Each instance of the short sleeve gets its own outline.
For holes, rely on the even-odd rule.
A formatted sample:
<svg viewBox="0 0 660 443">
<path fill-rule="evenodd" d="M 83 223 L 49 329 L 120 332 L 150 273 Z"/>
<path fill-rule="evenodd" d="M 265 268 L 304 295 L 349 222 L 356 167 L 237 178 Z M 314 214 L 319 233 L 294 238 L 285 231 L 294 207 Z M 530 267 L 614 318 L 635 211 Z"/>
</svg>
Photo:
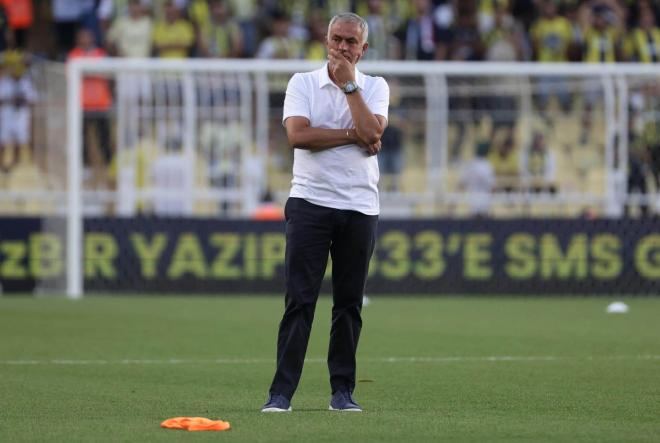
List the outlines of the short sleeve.
<svg viewBox="0 0 660 443">
<path fill-rule="evenodd" d="M 374 90 L 367 103 L 369 108 L 374 114 L 383 116 L 388 120 L 388 112 L 390 92 L 389 87 L 384 78 L 380 77 L 376 77 L 376 81 L 374 86 Z"/>
<path fill-rule="evenodd" d="M 311 109 L 308 97 L 308 95 L 305 90 L 304 78 L 299 74 L 295 74 L 290 80 L 287 87 L 286 92 L 283 109 L 283 114 L 282 123 L 284 124 L 287 118 L 296 116 L 297 117 L 304 117 L 311 121 Z"/>
</svg>

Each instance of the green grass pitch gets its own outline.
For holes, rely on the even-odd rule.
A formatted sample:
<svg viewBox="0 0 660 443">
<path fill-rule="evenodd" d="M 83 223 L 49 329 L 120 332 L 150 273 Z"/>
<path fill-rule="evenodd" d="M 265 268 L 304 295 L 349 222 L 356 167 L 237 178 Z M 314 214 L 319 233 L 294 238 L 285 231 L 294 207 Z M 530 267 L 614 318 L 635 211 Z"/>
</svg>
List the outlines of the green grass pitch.
<svg viewBox="0 0 660 443">
<path fill-rule="evenodd" d="M 630 314 L 606 315 L 607 298 L 459 298 L 375 297 L 363 312 L 364 326 L 358 354 L 358 384 L 354 395 L 366 411 L 360 414 L 328 412 L 329 390 L 325 359 L 329 329 L 330 301 L 326 296 L 319 301 L 304 373 L 290 414 L 263 414 L 259 412 L 273 373 L 276 331 L 283 305 L 282 297 L 92 297 L 76 302 L 56 298 L 0 297 L 0 440 L 65 442 L 116 441 L 153 441 L 302 442 L 541 441 L 591 442 L 660 441 L 660 298 L 630 298 Z M 194 433 L 161 429 L 158 423 L 173 416 L 203 416 L 231 421 L 232 431 Z"/>
</svg>

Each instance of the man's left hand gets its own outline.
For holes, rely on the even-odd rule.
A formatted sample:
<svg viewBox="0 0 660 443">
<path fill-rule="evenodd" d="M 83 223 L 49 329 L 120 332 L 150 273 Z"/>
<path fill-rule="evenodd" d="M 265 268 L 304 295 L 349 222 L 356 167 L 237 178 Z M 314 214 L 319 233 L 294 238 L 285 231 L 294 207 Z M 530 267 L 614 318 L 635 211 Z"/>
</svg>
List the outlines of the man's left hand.
<svg viewBox="0 0 660 443">
<path fill-rule="evenodd" d="M 381 149 L 381 143 L 379 140 L 377 143 L 371 144 L 366 144 L 358 141 L 358 145 L 365 150 L 366 153 L 370 156 L 377 155 Z"/>
</svg>

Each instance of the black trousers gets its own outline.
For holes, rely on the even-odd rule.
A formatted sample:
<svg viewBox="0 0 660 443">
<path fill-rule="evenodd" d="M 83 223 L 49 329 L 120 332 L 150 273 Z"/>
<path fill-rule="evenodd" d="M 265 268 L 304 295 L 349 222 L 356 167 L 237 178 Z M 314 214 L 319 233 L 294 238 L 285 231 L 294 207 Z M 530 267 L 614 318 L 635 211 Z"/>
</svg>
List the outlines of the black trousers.
<svg viewBox="0 0 660 443">
<path fill-rule="evenodd" d="M 270 391 L 291 399 L 299 383 L 311 330 L 316 304 L 330 253 L 333 265 L 332 278 L 333 298 L 332 319 L 328 357 L 328 365 L 332 392 L 343 390 L 352 392 L 355 386 L 356 362 L 355 357 L 362 324 L 361 315 L 362 301 L 370 259 L 374 249 L 378 217 L 366 215 L 355 211 L 334 209 L 315 205 L 301 198 L 289 198 L 285 207 L 286 227 L 285 275 L 286 279 L 285 311 L 279 327 L 276 370 Z"/>
</svg>

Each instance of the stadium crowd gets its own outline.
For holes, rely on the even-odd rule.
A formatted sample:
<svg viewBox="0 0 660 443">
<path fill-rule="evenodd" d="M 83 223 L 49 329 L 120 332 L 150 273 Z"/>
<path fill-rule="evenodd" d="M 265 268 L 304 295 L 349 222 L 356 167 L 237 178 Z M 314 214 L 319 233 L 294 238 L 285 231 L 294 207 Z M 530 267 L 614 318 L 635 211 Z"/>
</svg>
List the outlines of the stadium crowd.
<svg viewBox="0 0 660 443">
<path fill-rule="evenodd" d="M 16 48 L 63 61 L 76 44 L 76 32 L 82 28 L 92 32 L 97 46 L 113 56 L 132 57 L 247 57 L 325 59 L 323 40 L 327 20 L 338 11 L 354 11 L 366 18 L 370 26 L 370 59 L 465 60 L 533 60 L 543 62 L 579 61 L 635 61 L 647 63 L 657 62 L 660 43 L 660 30 L 658 26 L 659 0 L 309 0 L 1 0 L 0 5 L 0 51 Z"/>
<path fill-rule="evenodd" d="M 29 152 L 30 108 L 38 99 L 38 92 L 30 83 L 27 53 L 36 58 L 63 61 L 76 57 L 247 58 L 322 60 L 326 58 L 324 39 L 329 18 L 339 11 L 353 11 L 365 17 L 369 25 L 369 48 L 365 58 L 372 60 L 522 61 L 553 62 L 605 62 L 626 61 L 655 64 L 660 60 L 660 0 L 241 0 L 0 0 L 0 50 L 2 62 L 0 81 L 0 166 L 5 173 L 19 161 L 22 150 Z M 639 135 L 632 142 L 631 172 L 652 170 L 655 187 L 660 189 L 660 138 L 657 118 L 641 118 L 655 102 L 647 98 L 659 95 L 657 90 L 646 97 L 633 94 L 631 126 L 638 120 L 643 127 L 630 132 Z M 517 174 L 521 163 L 531 164 L 550 156 L 541 135 L 535 135 L 537 149 L 531 149 L 532 156 L 511 161 L 508 152 L 516 152 L 512 132 L 514 116 L 505 121 L 498 121 L 508 113 L 501 110 L 517 107 L 503 96 L 499 102 L 486 104 L 497 111 L 492 115 L 494 124 L 509 127 L 507 142 L 497 149 L 475 149 L 477 159 L 485 155 L 496 170 L 509 168 Z M 113 97 L 107 83 L 99 79 L 95 103 L 83 103 L 87 126 L 94 126 L 98 136 L 101 162 L 108 165 L 113 155 L 107 111 L 113 106 Z M 572 107 L 571 93 L 559 79 L 539 77 L 535 102 L 539 115 L 547 120 L 546 109 L 551 98 L 556 97 L 559 107 L 566 112 Z M 594 105 L 587 97 L 582 104 L 582 144 L 586 143 L 591 125 L 591 109 Z M 451 148 L 453 157 L 462 147 L 465 124 L 458 112 L 450 116 L 459 131 Z M 400 160 L 384 158 L 385 172 L 397 173 L 401 171 Z M 554 176 L 554 161 L 543 161 L 538 175 Z M 646 194 L 646 179 L 634 179 L 629 186 Z M 390 132 L 391 144 L 400 150 L 402 135 Z M 454 103 L 457 109 L 471 104 Z"/>
</svg>

